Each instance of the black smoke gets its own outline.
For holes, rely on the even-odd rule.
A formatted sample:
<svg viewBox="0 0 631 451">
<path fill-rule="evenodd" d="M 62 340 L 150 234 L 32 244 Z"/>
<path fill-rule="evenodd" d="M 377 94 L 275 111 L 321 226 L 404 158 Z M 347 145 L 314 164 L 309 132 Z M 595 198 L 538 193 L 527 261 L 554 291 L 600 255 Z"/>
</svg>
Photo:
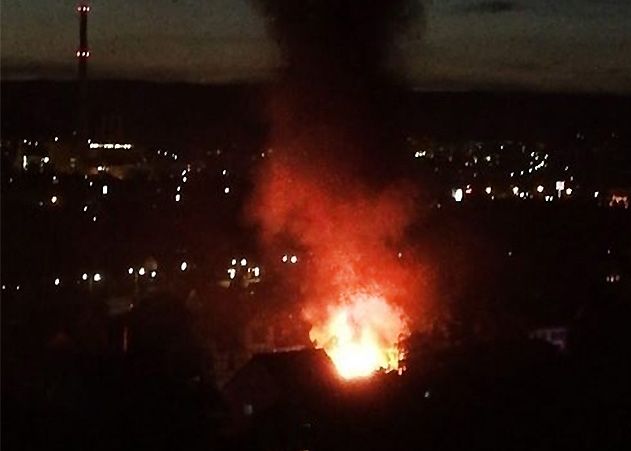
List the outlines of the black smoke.
<svg viewBox="0 0 631 451">
<path fill-rule="evenodd" d="M 346 165 L 347 170 L 358 170 L 358 161 L 367 168 L 373 156 L 386 152 L 391 143 L 391 131 L 397 99 L 393 92 L 397 82 L 387 62 L 393 54 L 394 38 L 408 29 L 409 25 L 422 22 L 424 8 L 421 0 L 392 0 L 388 1 L 352 0 L 255 0 L 283 54 L 284 67 L 270 95 L 270 116 L 271 128 L 270 145 L 284 149 L 316 164 L 323 158 L 334 161 L 334 165 Z"/>
</svg>

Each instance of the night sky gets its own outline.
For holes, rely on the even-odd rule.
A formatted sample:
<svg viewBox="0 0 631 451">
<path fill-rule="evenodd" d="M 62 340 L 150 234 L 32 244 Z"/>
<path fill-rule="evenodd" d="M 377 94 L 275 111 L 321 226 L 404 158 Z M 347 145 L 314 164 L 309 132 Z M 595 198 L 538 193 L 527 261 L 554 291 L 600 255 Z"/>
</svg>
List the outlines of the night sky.
<svg viewBox="0 0 631 451">
<path fill-rule="evenodd" d="M 631 0 L 520 0 L 516 1 L 434 0 L 426 2 L 426 13 L 392 43 L 389 63 L 394 71 L 420 89 L 443 90 L 476 89 L 521 89 L 631 93 Z M 272 77 L 282 60 L 276 44 L 266 29 L 264 20 L 248 0 L 92 0 L 90 19 L 90 76 L 158 80 L 204 82 L 256 81 Z M 74 78 L 78 28 L 74 0 L 2 0 L 2 79 L 51 78 Z"/>
</svg>

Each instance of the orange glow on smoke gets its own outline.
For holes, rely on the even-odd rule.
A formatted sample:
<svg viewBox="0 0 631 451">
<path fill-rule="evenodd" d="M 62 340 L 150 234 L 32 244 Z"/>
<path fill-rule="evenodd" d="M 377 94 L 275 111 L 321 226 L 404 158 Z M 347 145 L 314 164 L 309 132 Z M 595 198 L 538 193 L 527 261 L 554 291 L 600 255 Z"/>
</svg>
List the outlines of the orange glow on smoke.
<svg viewBox="0 0 631 451">
<path fill-rule="evenodd" d="M 317 347 L 322 347 L 332 360 L 341 376 L 346 379 L 350 379 L 369 376 L 381 369 L 387 371 L 398 370 L 401 356 L 397 345 L 401 337 L 409 334 L 407 322 L 401 310 L 388 304 L 383 297 L 364 293 L 355 293 L 350 296 L 348 301 L 336 306 L 330 306 L 321 324 L 314 324 L 310 332 L 310 338 Z"/>
</svg>

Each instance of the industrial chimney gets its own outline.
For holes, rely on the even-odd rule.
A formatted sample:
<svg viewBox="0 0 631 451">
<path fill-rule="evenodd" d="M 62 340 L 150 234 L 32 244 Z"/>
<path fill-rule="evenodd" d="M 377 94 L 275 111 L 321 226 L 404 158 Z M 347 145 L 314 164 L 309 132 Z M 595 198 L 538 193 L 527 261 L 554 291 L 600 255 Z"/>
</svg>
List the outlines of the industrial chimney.
<svg viewBox="0 0 631 451">
<path fill-rule="evenodd" d="M 77 6 L 77 11 L 79 15 L 79 46 L 76 55 L 78 59 L 78 76 L 80 81 L 84 81 L 87 77 L 87 62 L 90 55 L 87 39 L 87 23 L 90 6 L 83 2 Z"/>
</svg>

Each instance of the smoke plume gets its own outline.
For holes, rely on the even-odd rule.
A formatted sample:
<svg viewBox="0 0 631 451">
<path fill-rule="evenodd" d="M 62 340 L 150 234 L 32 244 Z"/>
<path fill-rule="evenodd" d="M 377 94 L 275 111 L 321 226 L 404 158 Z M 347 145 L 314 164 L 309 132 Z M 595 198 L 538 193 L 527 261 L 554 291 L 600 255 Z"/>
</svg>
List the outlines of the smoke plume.
<svg viewBox="0 0 631 451">
<path fill-rule="evenodd" d="M 367 292 L 382 297 L 410 316 L 416 316 L 421 308 L 425 285 L 422 267 L 405 241 L 406 230 L 415 217 L 415 191 L 404 183 L 394 182 L 382 174 L 388 150 L 392 143 L 389 129 L 391 80 L 386 61 L 393 36 L 406 27 L 410 20 L 422 14 L 422 6 L 418 1 L 318 0 L 259 0 L 257 4 L 267 19 L 271 31 L 283 52 L 286 64 L 278 80 L 270 90 L 269 107 L 270 131 L 268 145 L 273 151 L 260 167 L 255 177 L 255 188 L 247 215 L 259 227 L 261 244 L 270 257 L 277 260 L 288 247 L 300 250 L 300 303 L 297 307 L 311 324 L 318 322 L 331 304 L 344 303 L 351 296 Z"/>
</svg>

